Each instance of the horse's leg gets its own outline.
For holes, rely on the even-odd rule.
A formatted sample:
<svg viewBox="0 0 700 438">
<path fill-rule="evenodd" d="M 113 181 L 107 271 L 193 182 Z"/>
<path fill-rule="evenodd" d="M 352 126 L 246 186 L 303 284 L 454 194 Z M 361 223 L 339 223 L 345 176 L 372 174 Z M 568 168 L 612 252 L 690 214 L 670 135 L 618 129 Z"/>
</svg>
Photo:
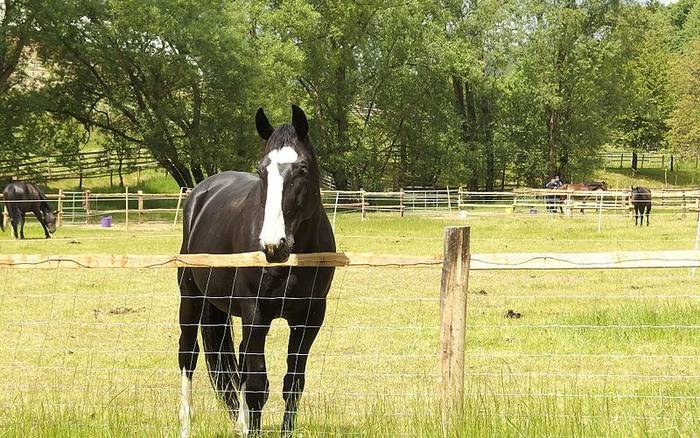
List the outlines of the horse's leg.
<svg viewBox="0 0 700 438">
<path fill-rule="evenodd" d="M 258 308 L 260 304 L 251 299 L 242 310 L 242 329 L 243 333 L 240 346 L 241 382 L 241 390 L 238 423 L 245 438 L 249 434 L 258 435 L 261 427 L 261 415 L 263 407 L 267 400 L 269 392 L 269 382 L 267 376 L 264 352 L 266 337 L 269 331 L 271 321 L 267 318 L 261 316 Z"/>
<path fill-rule="evenodd" d="M 287 366 L 287 373 L 284 378 L 283 389 L 283 397 L 285 401 L 285 410 L 282 427 L 282 437 L 290 437 L 294 429 L 298 403 L 305 386 L 305 371 L 309 352 L 322 324 L 325 311 L 325 302 L 317 302 L 315 311 L 307 313 L 316 316 L 311 320 L 290 322 L 290 336 L 288 345 Z"/>
<path fill-rule="evenodd" d="M 185 267 L 178 270 L 180 285 L 180 296 L 179 323 L 181 332 L 179 342 L 178 360 L 181 377 L 180 408 L 179 412 L 180 428 L 180 438 L 188 438 L 191 427 L 191 404 L 192 378 L 197 362 L 199 347 L 197 340 L 198 325 L 201 317 L 204 299 L 202 295 L 197 289 L 191 276 L 191 271 Z"/>
<path fill-rule="evenodd" d="M 41 216 L 39 212 L 37 211 L 33 211 L 34 214 L 37 219 L 42 226 L 43 229 L 45 233 L 45 238 L 47 238 L 47 239 L 51 237 L 47 227 L 45 223 L 41 218 Z"/>
<path fill-rule="evenodd" d="M 646 210 L 647 226 L 649 226 L 649 222 L 651 207 L 651 205 L 647 206 Z"/>
<path fill-rule="evenodd" d="M 19 216 L 20 230 L 20 239 L 25 239 L 25 237 L 23 231 L 24 226 L 25 222 L 25 216 L 23 212 L 21 212 Z"/>
<path fill-rule="evenodd" d="M 19 238 L 18 229 L 20 221 L 19 217 L 17 213 L 11 213 L 10 220 L 11 218 L 11 223 L 13 231 L 13 235 L 14 239 L 18 239 Z"/>
</svg>

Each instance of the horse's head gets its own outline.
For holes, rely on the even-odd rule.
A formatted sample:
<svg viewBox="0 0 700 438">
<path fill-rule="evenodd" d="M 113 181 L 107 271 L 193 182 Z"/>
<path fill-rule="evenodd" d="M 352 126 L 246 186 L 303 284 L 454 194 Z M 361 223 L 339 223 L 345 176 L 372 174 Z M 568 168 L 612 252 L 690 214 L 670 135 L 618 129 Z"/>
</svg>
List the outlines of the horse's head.
<svg viewBox="0 0 700 438">
<path fill-rule="evenodd" d="M 608 190 L 608 186 L 606 182 L 604 181 L 603 180 L 600 184 L 600 190 L 606 191 Z"/>
<path fill-rule="evenodd" d="M 317 212 L 320 202 L 319 171 L 315 156 L 308 137 L 308 122 L 305 114 L 299 107 L 292 105 L 292 124 L 273 128 L 261 107 L 256 114 L 256 128 L 259 135 L 266 141 L 265 154 L 258 166 L 258 173 L 261 179 L 263 190 L 264 217 L 259 239 L 261 249 L 265 254 L 268 262 L 285 262 L 294 248 L 295 234 L 302 223 Z"/>
<path fill-rule="evenodd" d="M 49 209 L 43 212 L 43 218 L 47 229 L 51 234 L 55 233 L 56 229 L 56 219 L 58 215 L 59 211 L 52 211 Z"/>
</svg>

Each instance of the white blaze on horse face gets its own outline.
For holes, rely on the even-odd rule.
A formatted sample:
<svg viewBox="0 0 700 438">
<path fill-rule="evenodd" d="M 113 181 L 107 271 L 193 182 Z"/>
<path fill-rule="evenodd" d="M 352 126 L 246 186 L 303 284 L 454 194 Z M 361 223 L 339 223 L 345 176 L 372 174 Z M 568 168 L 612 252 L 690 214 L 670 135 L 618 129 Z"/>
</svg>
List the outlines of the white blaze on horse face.
<svg viewBox="0 0 700 438">
<path fill-rule="evenodd" d="M 282 210 L 283 188 L 283 179 L 279 169 L 279 165 L 293 163 L 298 159 L 298 155 L 294 149 L 288 146 L 279 149 L 273 150 L 267 155 L 271 162 L 267 167 L 267 186 L 266 201 L 264 213 L 264 220 L 261 232 L 259 237 L 261 246 L 264 248 L 269 245 L 277 246 L 282 239 L 286 238 L 284 218 Z"/>
<path fill-rule="evenodd" d="M 191 427 L 190 423 L 191 419 L 191 399 L 192 383 L 190 378 L 188 378 L 185 368 L 182 368 L 181 379 L 180 404 L 179 418 L 180 422 L 180 438 L 188 438 L 189 436 Z"/>
</svg>

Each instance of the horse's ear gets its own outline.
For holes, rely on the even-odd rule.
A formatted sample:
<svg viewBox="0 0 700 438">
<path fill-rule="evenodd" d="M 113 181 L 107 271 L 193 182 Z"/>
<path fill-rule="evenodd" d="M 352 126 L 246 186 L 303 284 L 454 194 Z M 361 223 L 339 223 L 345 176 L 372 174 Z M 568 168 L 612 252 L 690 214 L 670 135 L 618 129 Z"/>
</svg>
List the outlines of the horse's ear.
<svg viewBox="0 0 700 438">
<path fill-rule="evenodd" d="M 272 134 L 274 129 L 271 125 L 261 106 L 257 111 L 255 119 L 256 125 L 256 129 L 261 138 L 268 140 Z"/>
<path fill-rule="evenodd" d="M 299 107 L 295 105 L 292 105 L 292 124 L 297 134 L 298 138 L 303 139 L 307 136 L 308 132 L 308 121 L 306 116 L 303 110 Z"/>
</svg>

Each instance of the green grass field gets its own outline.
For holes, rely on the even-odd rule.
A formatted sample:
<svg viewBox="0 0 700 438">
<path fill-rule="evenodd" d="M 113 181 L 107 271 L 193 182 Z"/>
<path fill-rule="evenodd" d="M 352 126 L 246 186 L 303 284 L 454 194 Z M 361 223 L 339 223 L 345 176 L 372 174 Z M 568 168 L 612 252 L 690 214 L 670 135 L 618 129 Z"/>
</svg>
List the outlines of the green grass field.
<svg viewBox="0 0 700 438">
<path fill-rule="evenodd" d="M 684 269 L 654 270 L 472 272 L 469 283 L 465 402 L 464 413 L 446 428 L 435 403 L 439 380 L 438 347 L 440 269 L 423 267 L 339 268 L 330 294 L 327 320 L 312 351 L 299 423 L 299 436 L 553 436 L 694 436 L 700 428 L 700 283 Z M 0 436 L 40 436 L 176 436 L 179 383 L 176 354 L 178 293 L 175 273 L 172 269 L 130 270 L 0 270 L 0 401 L 5 413 L 0 419 Z M 386 254 L 440 255 L 445 225 L 471 225 L 472 252 L 583 252 L 625 250 L 691 249 L 697 224 L 693 215 L 664 214 L 652 217 L 652 227 L 635 228 L 627 215 L 605 215 L 603 232 L 598 233 L 595 216 L 553 217 L 542 215 L 456 218 L 399 217 L 377 214 L 362 222 L 358 215 L 340 215 L 335 223 L 338 246 L 341 251 Z M 104 229 L 93 226 L 65 226 L 50 240 L 39 239 L 42 231 L 32 222 L 25 231 L 30 240 L 11 241 L 9 232 L 0 235 L 0 253 L 85 254 L 95 253 L 174 254 L 179 248 L 181 232 L 161 223 Z M 215 398 L 201 362 L 195 377 L 193 437 L 231 436 L 234 427 Z M 267 346 L 271 393 L 263 419 L 270 436 L 277 436 L 282 407 L 281 390 L 287 330 L 283 322 L 275 321 Z M 508 309 L 522 314 L 521 319 L 504 318 Z"/>
</svg>

